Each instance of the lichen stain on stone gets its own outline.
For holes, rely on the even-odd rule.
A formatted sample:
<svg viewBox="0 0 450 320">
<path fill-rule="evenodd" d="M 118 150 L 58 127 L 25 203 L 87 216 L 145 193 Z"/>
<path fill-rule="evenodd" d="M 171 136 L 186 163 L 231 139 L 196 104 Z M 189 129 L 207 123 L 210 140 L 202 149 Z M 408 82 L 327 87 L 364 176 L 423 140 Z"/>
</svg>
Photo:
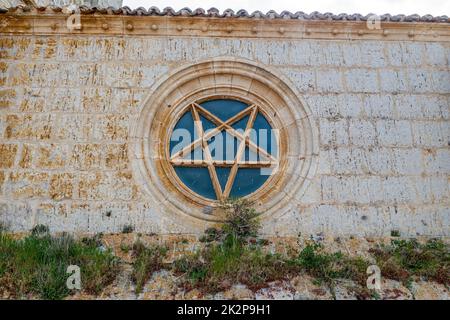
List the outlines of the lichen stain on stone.
<svg viewBox="0 0 450 320">
<path fill-rule="evenodd" d="M 0 144 L 0 167 L 3 168 L 11 168 L 14 164 L 14 162 L 16 155 L 18 147 L 14 144 Z"/>
<path fill-rule="evenodd" d="M 37 38 L 35 41 L 32 56 L 33 59 L 37 59 L 42 57 L 45 59 L 55 58 L 57 45 L 56 39 L 52 38 Z"/>
<path fill-rule="evenodd" d="M 112 144 L 106 146 L 106 153 L 105 157 L 106 163 L 106 167 L 109 169 L 126 169 L 128 166 L 128 148 L 127 144 L 120 144 L 118 145 Z"/>
<path fill-rule="evenodd" d="M 110 139 L 114 140 L 121 139 L 127 139 L 128 135 L 128 127 L 124 125 L 127 121 L 127 117 L 125 116 L 118 116 L 110 115 L 106 117 L 105 132 L 105 136 L 106 136 Z"/>
<path fill-rule="evenodd" d="M 71 164 L 77 168 L 82 170 L 86 170 L 94 168 L 100 168 L 102 161 L 102 154 L 101 150 L 102 146 L 99 144 L 76 144 L 73 149 L 71 160 Z"/>
<path fill-rule="evenodd" d="M 103 174 L 99 172 L 95 172 L 84 177 L 79 182 L 79 186 L 78 190 L 79 194 L 79 198 L 84 199 L 98 199 L 100 195 L 99 192 L 99 188 L 103 182 L 104 178 Z"/>
<path fill-rule="evenodd" d="M 7 115 L 6 120 L 6 127 L 5 134 L 6 138 L 12 139 L 16 138 L 20 139 L 31 138 L 42 140 L 50 139 L 52 130 L 52 128 L 50 124 L 51 120 L 51 115 L 42 116 L 22 115 L 21 116 L 15 115 Z"/>
<path fill-rule="evenodd" d="M 5 180 L 5 175 L 4 171 L 0 171 L 0 192 L 1 194 L 2 187 Z"/>
<path fill-rule="evenodd" d="M 32 153 L 31 145 L 25 144 L 22 149 L 22 151 L 19 162 L 19 167 L 22 168 L 30 168 L 32 165 L 32 158 L 33 160 Z"/>
<path fill-rule="evenodd" d="M 73 178 L 73 174 L 67 173 L 60 174 L 55 174 L 51 176 L 50 183 L 50 187 L 49 194 L 52 199 L 56 201 L 66 199 L 71 199 L 73 194 L 73 184 L 72 182 Z"/>
<path fill-rule="evenodd" d="M 9 70 L 9 81 L 10 85 L 15 86 L 26 85 L 30 85 L 31 83 L 30 71 L 33 71 L 33 68 L 30 69 L 30 65 L 23 63 L 18 63 L 20 64 L 15 64 L 14 67 Z"/>
<path fill-rule="evenodd" d="M 61 146 L 58 146 L 52 143 L 51 145 L 39 147 L 37 160 L 36 167 L 41 168 L 54 169 L 64 167 L 66 155 L 64 153 Z"/>
<path fill-rule="evenodd" d="M 12 38 L 0 38 L 0 58 L 5 59 L 21 59 L 25 57 L 27 53 L 27 51 L 30 46 L 31 42 L 31 38 L 25 37 L 16 37 Z M 14 49 L 16 50 L 9 50 Z"/>
<path fill-rule="evenodd" d="M 44 197 L 47 195 L 48 189 L 48 174 L 46 173 L 15 172 L 11 172 L 9 178 L 10 183 L 11 181 L 12 195 L 17 198 L 23 198 Z"/>
</svg>

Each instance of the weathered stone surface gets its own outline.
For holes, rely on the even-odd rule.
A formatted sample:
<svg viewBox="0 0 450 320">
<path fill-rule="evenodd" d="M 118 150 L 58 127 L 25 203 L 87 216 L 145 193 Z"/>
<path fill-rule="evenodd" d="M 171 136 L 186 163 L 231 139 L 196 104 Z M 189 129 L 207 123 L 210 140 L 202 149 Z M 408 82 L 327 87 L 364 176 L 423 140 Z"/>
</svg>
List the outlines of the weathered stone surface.
<svg viewBox="0 0 450 320">
<path fill-rule="evenodd" d="M 174 280 L 174 276 L 168 271 L 163 270 L 158 272 L 154 273 L 150 281 L 146 284 L 140 297 L 144 300 L 173 300 L 176 294 L 178 289 Z"/>
<path fill-rule="evenodd" d="M 411 285 L 411 290 L 413 295 L 416 300 L 450 300 L 450 293 L 448 289 L 444 285 L 436 283 L 420 281 L 421 282 L 413 282 Z"/>
<path fill-rule="evenodd" d="M 413 299 L 413 296 L 409 290 L 403 285 L 400 282 L 388 279 L 382 279 L 381 284 L 381 292 L 380 297 L 381 299 L 390 300 L 409 300 Z"/>
<path fill-rule="evenodd" d="M 255 295 L 253 292 L 244 285 L 234 285 L 228 290 L 223 293 L 223 299 L 240 300 L 247 300 L 254 299 Z"/>
<path fill-rule="evenodd" d="M 127 37 L 106 36 L 101 34 L 52 36 L 0 34 L 0 201 L 10 212 L 0 215 L 17 232 L 42 220 L 53 225 L 56 231 L 116 232 L 128 221 L 135 223 L 140 231 L 195 234 L 203 231 L 206 223 L 197 219 L 180 219 L 169 214 L 164 199 L 156 199 L 147 192 L 146 183 L 137 177 L 133 160 L 146 157 L 153 162 L 152 155 L 139 154 L 130 149 L 136 138 L 133 131 L 145 103 L 153 85 L 182 65 L 220 56 L 251 60 L 277 75 L 296 90 L 311 111 L 309 117 L 318 128 L 318 141 L 313 153 L 318 157 L 317 168 L 305 193 L 293 195 L 289 208 L 278 217 L 263 219 L 263 228 L 269 234 L 291 236 L 324 232 L 330 235 L 384 236 L 397 228 L 404 236 L 448 236 L 450 152 L 449 44 L 437 37 L 424 40 L 369 40 L 362 37 L 357 41 L 334 39 L 291 39 L 287 37 L 260 39 L 257 32 L 250 37 L 215 36 L 189 37 L 136 36 L 130 33 Z M 296 148 L 300 149 L 310 143 L 306 133 Z M 246 90 L 250 87 L 244 81 L 234 78 Z M 161 141 L 142 141 L 156 146 Z M 112 219 L 104 214 L 112 209 Z M 42 215 L 37 219 L 38 207 Z"/>
<path fill-rule="evenodd" d="M 293 278 L 290 282 L 292 286 L 295 290 L 294 299 L 297 300 L 329 300 L 334 299 L 329 289 L 325 287 L 314 284 L 314 279 L 306 275 L 302 275 Z"/>
</svg>

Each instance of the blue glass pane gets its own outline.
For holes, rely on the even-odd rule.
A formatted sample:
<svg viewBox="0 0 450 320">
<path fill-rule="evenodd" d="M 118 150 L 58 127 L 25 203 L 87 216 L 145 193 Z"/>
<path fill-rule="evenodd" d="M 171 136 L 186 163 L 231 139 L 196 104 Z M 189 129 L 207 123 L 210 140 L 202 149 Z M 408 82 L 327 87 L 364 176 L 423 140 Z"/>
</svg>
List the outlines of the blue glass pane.
<svg viewBox="0 0 450 320">
<path fill-rule="evenodd" d="M 236 122 L 232 125 L 233 128 L 237 130 L 241 130 L 243 132 L 245 131 L 247 124 L 249 120 L 249 116 L 248 115 L 246 116 L 240 120 Z"/>
<path fill-rule="evenodd" d="M 208 169 L 204 167 L 175 167 L 175 172 L 187 187 L 198 194 L 209 199 L 217 200 Z M 232 197 L 242 197 L 254 192 L 262 186 L 269 176 L 261 173 L 261 168 L 245 168 L 239 167 L 230 195 Z M 177 123 L 172 134 L 170 145 L 171 154 L 185 147 L 198 137 L 190 109 L 180 119 Z M 215 161 L 228 160 L 234 160 L 241 141 L 224 131 L 223 131 L 208 141 L 212 157 Z M 253 130 L 250 135 L 250 140 L 269 153 L 276 156 L 277 148 L 269 121 L 259 112 L 253 124 Z M 224 122 L 249 106 L 239 101 L 221 99 L 204 102 L 201 105 Z M 223 192 L 227 182 L 231 168 L 215 166 L 216 173 Z M 263 156 L 257 154 L 246 146 L 242 160 L 251 161 L 268 160 Z M 248 115 L 231 126 L 243 134 L 249 119 Z M 204 132 L 216 128 L 215 124 L 200 114 Z M 199 148 L 184 157 L 186 159 L 199 159 L 203 159 L 203 151 Z M 185 129 L 179 132 L 178 129 Z"/>
<path fill-rule="evenodd" d="M 194 125 L 193 118 L 191 112 L 186 112 L 179 120 L 175 126 L 171 136 L 169 150 L 170 148 L 170 154 L 173 155 L 173 153 L 180 151 L 184 147 L 188 145 L 193 142 L 194 136 Z"/>
<path fill-rule="evenodd" d="M 216 99 L 218 100 L 212 100 L 205 102 L 201 103 L 201 106 L 207 110 L 212 113 L 223 121 L 227 120 L 241 111 L 248 107 L 248 105 L 242 102 L 234 100 Z"/>
<path fill-rule="evenodd" d="M 188 188 L 200 195 L 210 199 L 217 200 L 216 195 L 212 185 L 208 169 L 204 167 L 195 167 L 191 168 L 187 167 L 175 167 L 175 171 L 178 176 Z"/>
<path fill-rule="evenodd" d="M 217 127 L 214 123 L 204 117 L 200 115 L 201 123 L 202 121 L 203 130 L 205 133 Z"/>
<path fill-rule="evenodd" d="M 222 190 L 223 191 L 227 182 L 231 168 L 229 167 L 216 167 L 216 171 Z"/>
<path fill-rule="evenodd" d="M 275 136 L 273 132 L 271 132 L 271 127 L 269 123 L 265 117 L 259 112 L 254 123 L 253 128 L 257 134 L 251 135 L 250 139 L 260 147 L 272 155 L 276 155 L 277 150 L 276 146 L 277 145 L 271 142 L 275 142 Z"/>
<path fill-rule="evenodd" d="M 261 168 L 239 168 L 230 194 L 231 197 L 236 198 L 245 196 L 255 191 L 261 187 L 268 178 L 268 175 L 261 175 Z"/>
</svg>

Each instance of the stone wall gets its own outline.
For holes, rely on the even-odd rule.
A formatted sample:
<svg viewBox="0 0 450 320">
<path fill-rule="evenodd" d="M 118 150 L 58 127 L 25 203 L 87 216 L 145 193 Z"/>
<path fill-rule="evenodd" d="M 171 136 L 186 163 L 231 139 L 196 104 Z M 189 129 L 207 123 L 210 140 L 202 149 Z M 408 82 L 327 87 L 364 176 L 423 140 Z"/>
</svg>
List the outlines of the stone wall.
<svg viewBox="0 0 450 320">
<path fill-rule="evenodd" d="M 282 236 L 307 235 L 321 233 L 337 236 L 387 236 L 395 229 L 405 236 L 450 236 L 450 230 L 450 148 L 450 42 L 426 41 L 279 39 L 208 37 L 113 36 L 103 35 L 14 35 L 2 34 L 0 41 L 0 220 L 15 231 L 28 230 L 37 224 L 48 224 L 52 231 L 87 232 L 117 232 L 126 224 L 133 224 L 139 233 L 200 233 L 207 224 L 199 220 L 196 225 L 183 224 L 166 214 L 159 204 L 142 191 L 133 174 L 129 159 L 130 133 L 138 120 L 141 109 L 152 85 L 160 78 L 181 65 L 219 56 L 238 57 L 263 64 L 288 79 L 311 110 L 319 133 L 319 166 L 306 192 L 284 215 L 263 221 L 265 233 Z"/>
</svg>

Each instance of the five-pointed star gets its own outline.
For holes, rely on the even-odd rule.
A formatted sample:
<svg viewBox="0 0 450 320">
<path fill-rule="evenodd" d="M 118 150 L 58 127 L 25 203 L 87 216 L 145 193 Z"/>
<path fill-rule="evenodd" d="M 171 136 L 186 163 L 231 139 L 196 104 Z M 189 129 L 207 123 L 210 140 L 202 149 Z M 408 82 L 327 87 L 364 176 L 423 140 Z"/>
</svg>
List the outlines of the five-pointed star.
<svg viewBox="0 0 450 320">
<path fill-rule="evenodd" d="M 253 142 L 249 136 L 258 112 L 258 105 L 252 105 L 225 121 L 223 121 L 197 103 L 192 103 L 190 106 L 194 122 L 199 138 L 195 140 L 178 152 L 171 156 L 170 161 L 173 166 L 200 167 L 207 167 L 217 199 L 221 201 L 227 198 L 230 193 L 239 167 L 250 167 L 255 168 L 270 167 L 276 164 L 276 160 L 273 156 Z M 232 162 L 224 160 L 220 161 L 213 160 L 209 149 L 208 142 L 211 138 L 221 133 L 223 130 L 240 141 L 235 158 Z M 216 166 L 231 167 L 230 173 L 223 191 L 215 169 Z M 251 150 L 259 154 L 263 158 L 268 160 L 246 161 L 242 160 L 246 145 Z M 183 156 L 191 153 L 198 147 L 202 148 L 204 155 L 204 159 L 198 160 L 183 159 Z M 250 114 L 245 130 L 243 134 L 232 127 L 232 125 L 243 118 Z M 203 127 L 200 115 L 201 114 L 217 126 L 217 127 L 205 133 Z"/>
</svg>

